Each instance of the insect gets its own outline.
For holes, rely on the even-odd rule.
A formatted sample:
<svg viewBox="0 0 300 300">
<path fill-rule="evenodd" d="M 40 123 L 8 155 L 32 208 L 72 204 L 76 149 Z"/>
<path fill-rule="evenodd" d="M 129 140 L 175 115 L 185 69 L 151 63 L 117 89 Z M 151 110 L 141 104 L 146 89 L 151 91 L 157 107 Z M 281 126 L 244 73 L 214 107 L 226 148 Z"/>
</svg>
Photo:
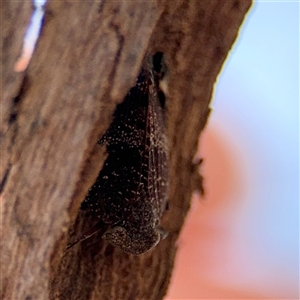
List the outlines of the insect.
<svg viewBox="0 0 300 300">
<path fill-rule="evenodd" d="M 102 168 L 94 185 L 90 188 L 82 206 L 89 210 L 108 226 L 102 237 L 106 241 L 128 253 L 139 255 L 151 249 L 166 235 L 165 231 L 159 227 L 159 222 L 167 204 L 168 180 L 168 151 L 165 133 L 165 127 L 162 108 L 158 96 L 158 81 L 155 76 L 155 72 L 149 62 L 145 62 L 136 81 L 135 86 L 130 89 L 123 102 L 116 107 L 112 124 L 98 143 L 107 147 L 108 156 Z M 90 236 L 86 235 L 84 239 Z"/>
</svg>

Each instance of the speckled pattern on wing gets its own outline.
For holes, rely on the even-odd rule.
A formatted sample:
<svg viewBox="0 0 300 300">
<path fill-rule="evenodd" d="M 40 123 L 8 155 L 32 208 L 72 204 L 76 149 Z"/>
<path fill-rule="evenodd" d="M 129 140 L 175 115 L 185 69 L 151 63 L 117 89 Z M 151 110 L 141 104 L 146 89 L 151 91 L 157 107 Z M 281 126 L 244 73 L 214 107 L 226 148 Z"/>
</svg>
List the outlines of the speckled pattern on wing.
<svg viewBox="0 0 300 300">
<path fill-rule="evenodd" d="M 123 251 L 137 255 L 146 252 L 158 243 L 163 236 L 163 232 L 159 227 L 159 221 L 166 207 L 168 184 L 168 157 L 163 116 L 157 93 L 157 84 L 150 69 L 142 68 L 135 85 L 129 92 L 122 103 L 117 106 L 112 124 L 99 142 L 107 146 L 108 156 L 100 173 L 95 183 L 90 189 L 83 203 L 104 222 L 111 227 L 104 233 L 103 238 L 115 246 L 120 247 Z"/>
</svg>

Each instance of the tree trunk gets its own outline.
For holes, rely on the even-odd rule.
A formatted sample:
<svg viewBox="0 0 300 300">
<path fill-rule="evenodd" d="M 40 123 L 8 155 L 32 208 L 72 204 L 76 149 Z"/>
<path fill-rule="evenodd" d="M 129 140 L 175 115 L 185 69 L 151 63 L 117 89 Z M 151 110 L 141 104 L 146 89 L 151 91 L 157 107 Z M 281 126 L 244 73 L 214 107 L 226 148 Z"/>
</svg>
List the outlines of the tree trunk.
<svg viewBox="0 0 300 300">
<path fill-rule="evenodd" d="M 188 210 L 193 190 L 202 188 L 197 166 L 193 162 L 199 135 L 207 120 L 209 113 L 209 104 L 216 78 L 238 34 L 239 28 L 251 4 L 251 0 L 205 1 L 192 0 L 138 1 L 59 1 L 49 0 L 41 33 L 36 49 L 26 72 L 16 74 L 13 70 L 13 65 L 21 51 L 22 39 L 29 20 L 30 6 L 29 1 L 5 1 L 1 8 L 2 26 L 2 54 L 1 145 L 1 251 L 1 299 L 162 299 L 166 292 L 172 271 L 176 252 L 176 242 Z M 89 188 L 94 182 L 106 156 L 104 148 L 96 144 L 97 138 L 104 134 L 111 121 L 114 109 L 133 85 L 145 54 L 158 52 L 164 52 L 167 69 L 166 109 L 167 130 L 170 158 L 170 188 L 169 195 L 170 209 L 164 214 L 161 224 L 169 232 L 168 237 L 152 250 L 139 256 L 127 254 L 103 241 L 99 233 L 65 252 L 67 242 L 92 226 L 92 218 L 78 209 Z"/>
</svg>

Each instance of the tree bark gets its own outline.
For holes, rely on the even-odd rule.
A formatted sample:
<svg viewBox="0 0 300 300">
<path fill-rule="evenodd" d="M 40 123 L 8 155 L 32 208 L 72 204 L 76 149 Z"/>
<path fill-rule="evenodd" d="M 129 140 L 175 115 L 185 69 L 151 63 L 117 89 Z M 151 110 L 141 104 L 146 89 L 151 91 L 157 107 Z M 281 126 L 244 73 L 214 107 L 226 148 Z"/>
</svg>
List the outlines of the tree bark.
<svg viewBox="0 0 300 300">
<path fill-rule="evenodd" d="M 162 299 L 166 292 L 172 271 L 177 247 L 176 242 L 190 204 L 191 194 L 195 188 L 201 189 L 201 178 L 198 174 L 198 168 L 193 162 L 199 135 L 207 120 L 209 113 L 209 104 L 216 78 L 238 34 L 239 28 L 251 4 L 251 0 L 207 1 L 188 0 L 143 1 L 60 1 L 48 0 L 42 32 L 27 71 L 20 74 L 13 73 L 13 64 L 19 55 L 26 25 L 29 21 L 28 2 L 5 1 L 1 11 L 5 32 L 2 36 L 2 56 L 1 143 L 1 243 L 1 299 Z M 162 225 L 170 234 L 152 250 L 140 256 L 129 255 L 103 241 L 99 233 L 65 252 L 67 242 L 92 226 L 92 220 L 88 214 L 79 211 L 80 205 L 102 166 L 106 156 L 104 148 L 95 143 L 109 126 L 115 106 L 120 103 L 135 80 L 145 55 L 157 51 L 164 52 L 167 68 L 166 117 L 170 159 L 170 189 L 169 196 L 170 208 L 163 216 Z"/>
</svg>

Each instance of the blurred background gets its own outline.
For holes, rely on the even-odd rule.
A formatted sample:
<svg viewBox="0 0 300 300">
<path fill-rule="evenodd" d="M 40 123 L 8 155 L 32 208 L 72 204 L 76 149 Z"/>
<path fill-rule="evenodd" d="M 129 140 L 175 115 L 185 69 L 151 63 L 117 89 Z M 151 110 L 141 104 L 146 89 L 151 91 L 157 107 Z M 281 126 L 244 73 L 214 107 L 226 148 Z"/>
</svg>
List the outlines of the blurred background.
<svg viewBox="0 0 300 300">
<path fill-rule="evenodd" d="M 215 91 L 212 103 L 213 111 L 204 133 L 200 138 L 199 156 L 205 159 L 200 171 L 204 177 L 206 194 L 204 198 L 194 195 L 192 202 L 192 206 L 178 244 L 178 254 L 174 273 L 166 299 L 299 299 L 299 50 L 299 2 L 256 1 L 249 12 L 234 46 L 215 85 Z"/>
<path fill-rule="evenodd" d="M 232 50 L 215 85 L 215 91 L 211 106 L 213 110 L 204 133 L 200 139 L 199 156 L 205 159 L 200 172 L 204 176 L 205 196 L 194 195 L 191 208 L 178 243 L 178 252 L 173 275 L 166 299 L 299 299 L 299 90 L 299 1 L 256 1 L 248 15 L 240 31 L 239 37 Z M 23 57 L 16 63 L 16 71 L 24 70 L 33 49 L 34 42 L 38 34 L 39 23 L 43 14 L 41 6 L 45 1 L 40 0 L 32 20 L 32 30 L 27 33 Z"/>
</svg>

